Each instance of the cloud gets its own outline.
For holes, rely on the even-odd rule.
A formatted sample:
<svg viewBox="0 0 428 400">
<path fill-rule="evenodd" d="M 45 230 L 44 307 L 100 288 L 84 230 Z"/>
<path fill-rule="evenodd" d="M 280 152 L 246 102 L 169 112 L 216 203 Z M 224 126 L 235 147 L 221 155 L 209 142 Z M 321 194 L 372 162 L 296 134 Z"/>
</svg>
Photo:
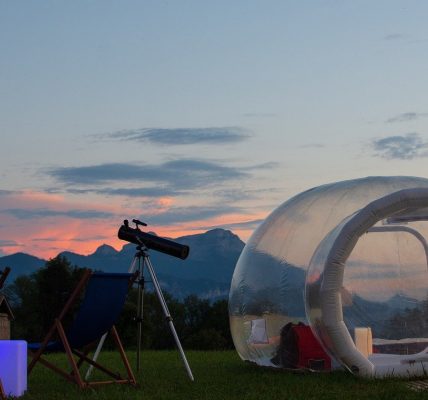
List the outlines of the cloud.
<svg viewBox="0 0 428 400">
<path fill-rule="evenodd" d="M 229 143 L 234 143 L 243 141 L 251 137 L 245 129 L 237 127 L 209 127 L 205 128 L 144 128 L 132 130 L 124 130 L 99 136 L 97 137 L 140 142 L 148 142 L 163 145 L 181 145 L 204 144 L 221 145 Z"/>
<path fill-rule="evenodd" d="M 245 231 L 246 225 L 249 231 L 252 226 L 249 220 L 255 220 L 263 215 L 250 214 L 235 201 L 222 199 L 204 206 L 200 204 L 183 205 L 183 203 L 176 204 L 167 197 L 154 199 L 156 203 L 145 198 L 143 205 L 140 201 L 126 201 L 126 204 L 117 204 L 111 199 L 98 199 L 82 202 L 70 201 L 57 194 L 49 194 L 42 192 L 23 191 L 10 194 L 1 198 L 0 209 L 0 251 L 4 254 L 10 254 L 19 251 L 27 252 L 44 258 L 53 257 L 61 251 L 72 251 L 82 254 L 90 254 L 103 242 L 118 248 L 124 245 L 117 237 L 118 226 L 124 218 L 139 218 L 149 223 L 159 235 L 169 237 L 179 237 L 195 232 L 194 227 L 202 225 L 219 226 Z"/>
<path fill-rule="evenodd" d="M 77 237 L 68 239 L 68 241 L 73 242 L 87 242 L 88 240 L 93 241 L 101 241 L 111 239 L 107 236 L 95 235 L 97 236 L 83 237 Z M 58 239 L 53 237 L 46 237 L 44 238 L 34 238 L 30 240 L 33 242 L 58 242 Z"/>
<path fill-rule="evenodd" d="M 0 196 L 9 196 L 17 193 L 16 191 L 4 190 L 0 190 Z"/>
<path fill-rule="evenodd" d="M 259 164 L 242 168 L 244 170 L 262 170 L 273 169 L 279 166 L 281 164 L 277 162 L 267 162 L 265 163 Z"/>
<path fill-rule="evenodd" d="M 218 225 L 206 226 L 195 228 L 195 230 L 209 230 L 217 228 L 227 229 L 231 230 L 238 229 L 236 230 L 243 229 L 249 229 L 253 230 L 257 228 L 264 220 L 265 219 L 255 219 L 257 220 L 253 220 L 242 222 L 230 223 Z"/>
<path fill-rule="evenodd" d="M 257 113 L 258 112 L 254 112 L 252 113 L 247 113 L 241 114 L 245 117 L 252 118 L 270 118 L 275 117 L 278 115 L 274 113 L 265 113 L 261 112 Z"/>
<path fill-rule="evenodd" d="M 10 209 L 5 209 L 0 211 L 0 213 L 7 214 L 21 220 L 30 219 L 40 219 L 52 217 L 65 217 L 79 219 L 105 219 L 117 216 L 111 213 L 93 210 L 77 210 L 79 209 L 61 211 L 57 210 L 42 208 L 35 209 L 23 208 L 12 208 Z"/>
<path fill-rule="evenodd" d="M 168 162 L 158 165 L 123 163 L 115 163 L 78 167 L 63 167 L 50 170 L 48 174 L 59 181 L 66 185 L 96 185 L 115 182 L 117 183 L 130 182 L 149 182 L 161 184 L 163 188 L 179 190 L 187 190 L 196 188 L 205 187 L 227 181 L 243 179 L 250 175 L 242 168 L 232 168 L 220 163 L 193 159 L 183 159 Z M 262 164 L 261 166 L 251 168 L 266 168 Z"/>
<path fill-rule="evenodd" d="M 58 168 L 47 171 L 50 175 L 67 186 L 66 192 L 74 194 L 85 194 L 90 193 L 111 196 L 139 197 L 144 198 L 172 197 L 187 194 L 195 188 L 202 189 L 215 186 L 219 187 L 230 182 L 242 182 L 243 179 L 251 177 L 255 170 L 269 170 L 277 167 L 279 163 L 269 162 L 250 166 L 238 167 L 231 167 L 219 162 L 215 162 L 192 159 L 183 159 L 164 163 L 159 165 L 123 164 L 104 164 L 91 166 Z M 272 191 L 272 189 L 257 190 L 226 189 L 214 191 L 215 196 L 238 200 L 256 198 L 258 192 Z M 133 187 L 134 183 L 138 185 L 148 183 L 148 186 Z M 105 187 L 95 187 L 100 186 L 105 185 Z"/>
<path fill-rule="evenodd" d="M 154 198 L 170 196 L 176 196 L 184 193 L 180 192 L 180 191 L 165 187 L 144 187 L 140 188 L 121 188 L 113 189 L 115 188 L 92 189 L 70 189 L 66 191 L 73 194 L 84 194 L 91 193 L 103 195 L 114 196 L 139 197 L 147 197 Z"/>
<path fill-rule="evenodd" d="M 376 139 L 372 141 L 372 147 L 375 152 L 375 156 L 388 159 L 399 159 L 408 160 L 420 157 L 426 157 L 428 156 L 425 150 L 428 146 L 428 142 L 423 141 L 420 135 L 416 133 L 409 133 L 402 136 L 391 136 L 380 139 Z"/>
<path fill-rule="evenodd" d="M 402 40 L 406 38 L 406 35 L 405 35 L 401 33 L 392 33 L 384 36 L 384 40 L 391 41 Z"/>
<path fill-rule="evenodd" d="M 235 201 L 250 200 L 260 198 L 261 195 L 265 197 L 267 193 L 276 193 L 280 191 L 275 188 L 257 189 L 253 189 L 247 190 L 239 189 L 233 188 L 235 189 L 225 189 L 214 191 L 213 194 L 216 197 L 220 197 L 226 200 L 231 201 Z"/>
<path fill-rule="evenodd" d="M 314 149 L 324 148 L 325 146 L 324 144 L 320 143 L 307 143 L 309 144 L 300 145 L 299 148 L 303 149 L 307 149 L 316 148 Z"/>
<path fill-rule="evenodd" d="M 427 113 L 407 112 L 406 113 L 402 113 L 394 117 L 392 117 L 386 120 L 387 123 L 406 122 L 415 120 L 421 118 L 427 117 L 428 113 Z"/>
<path fill-rule="evenodd" d="M 147 216 L 150 220 L 150 225 L 163 225 L 204 220 L 228 214 L 242 212 L 242 209 L 238 207 L 222 204 L 218 206 L 198 207 L 200 206 L 184 207 L 173 207 L 162 213 Z M 147 217 L 144 216 L 143 220 Z"/>
<path fill-rule="evenodd" d="M 13 247 L 20 246 L 18 245 L 20 244 L 13 240 L 0 240 L 0 247 Z"/>
</svg>

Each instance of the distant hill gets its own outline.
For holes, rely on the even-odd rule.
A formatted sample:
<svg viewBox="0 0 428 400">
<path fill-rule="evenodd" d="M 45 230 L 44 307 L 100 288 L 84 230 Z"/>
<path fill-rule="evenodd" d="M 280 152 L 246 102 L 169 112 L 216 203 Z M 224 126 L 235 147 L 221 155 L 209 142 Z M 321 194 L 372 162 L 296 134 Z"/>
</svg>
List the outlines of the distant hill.
<svg viewBox="0 0 428 400">
<path fill-rule="evenodd" d="M 19 252 L 11 255 L 0 257 L 0 270 L 7 266 L 11 268 L 11 271 L 7 279 L 6 284 L 13 282 L 18 276 L 24 275 L 28 275 L 34 272 L 45 264 L 46 260 L 41 259 L 31 255 Z"/>
<path fill-rule="evenodd" d="M 163 289 L 179 299 L 191 294 L 195 294 L 201 297 L 215 299 L 227 296 L 234 268 L 241 252 L 245 244 L 238 237 L 230 231 L 221 229 L 214 229 L 204 233 L 180 237 L 172 240 L 190 246 L 190 254 L 186 260 L 181 260 L 153 250 L 149 251 L 150 258 Z M 74 265 L 81 267 L 86 267 L 96 270 L 122 272 L 128 271 L 134 258 L 136 246 L 132 244 L 126 244 L 119 252 L 110 246 L 103 244 L 94 253 L 86 256 L 71 252 L 65 252 L 59 253 L 65 257 Z M 30 274 L 45 264 L 46 261 L 24 253 L 18 253 L 0 258 L 0 267 L 9 266 L 13 269 L 8 279 L 8 283 L 12 282 L 17 276 Z"/>
</svg>

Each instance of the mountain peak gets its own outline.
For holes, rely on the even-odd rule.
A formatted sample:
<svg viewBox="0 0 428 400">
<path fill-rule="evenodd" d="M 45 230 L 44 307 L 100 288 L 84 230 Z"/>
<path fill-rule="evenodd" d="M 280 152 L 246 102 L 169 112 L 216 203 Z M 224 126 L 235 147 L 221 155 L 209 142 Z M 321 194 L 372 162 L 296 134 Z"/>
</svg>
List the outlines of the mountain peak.
<svg viewBox="0 0 428 400">
<path fill-rule="evenodd" d="M 245 245 L 240 238 L 229 230 L 227 230 L 220 228 L 215 228 L 204 233 L 186 236 L 178 238 L 178 242 L 189 245 L 190 247 L 190 257 L 204 258 L 205 257 L 212 257 L 212 251 L 218 251 L 222 253 L 231 251 L 235 254 L 239 254 Z M 210 249 L 211 253 L 207 253 L 208 249 Z"/>
<path fill-rule="evenodd" d="M 220 228 L 215 228 L 204 233 L 200 235 L 202 240 L 206 240 L 218 242 L 229 247 L 238 246 L 242 251 L 242 247 L 245 245 L 239 237 L 239 236 L 233 233 L 232 231 Z"/>
<path fill-rule="evenodd" d="M 220 228 L 216 228 L 209 230 L 206 232 L 205 233 L 206 236 L 212 236 L 218 238 L 224 239 L 225 238 L 229 239 L 230 238 L 237 238 L 239 237 L 229 230 L 224 229 Z"/>
<path fill-rule="evenodd" d="M 229 230 L 228 230 L 221 228 L 215 228 L 202 233 L 185 236 L 178 238 L 177 240 L 181 241 L 183 239 L 193 238 L 194 239 L 199 239 L 203 240 L 209 238 L 207 239 L 222 240 L 228 240 L 232 239 L 233 240 L 237 240 L 241 242 L 241 239 L 235 234 Z"/>
<path fill-rule="evenodd" d="M 93 255 L 102 256 L 112 256 L 117 254 L 119 252 L 111 246 L 106 244 L 102 244 L 104 245 L 99 246 L 93 254 Z"/>
</svg>

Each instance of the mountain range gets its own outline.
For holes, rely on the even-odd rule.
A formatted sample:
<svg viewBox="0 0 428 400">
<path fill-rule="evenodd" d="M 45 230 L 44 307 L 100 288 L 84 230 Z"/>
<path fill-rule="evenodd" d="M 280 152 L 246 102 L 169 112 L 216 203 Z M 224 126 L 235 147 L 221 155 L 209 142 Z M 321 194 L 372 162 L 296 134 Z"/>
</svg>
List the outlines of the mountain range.
<svg viewBox="0 0 428 400">
<path fill-rule="evenodd" d="M 149 251 L 150 259 L 163 290 L 180 300 L 191 294 L 211 300 L 226 298 L 229 293 L 230 284 L 235 266 L 245 244 L 238 236 L 227 230 L 215 229 L 204 233 L 180 237 L 173 240 L 179 243 L 188 245 L 191 249 L 188 258 L 183 260 L 152 250 Z M 286 280 L 286 296 L 280 291 L 271 290 L 255 292 L 249 288 L 258 286 L 251 283 L 251 279 L 260 279 L 260 275 L 254 274 L 247 277 L 249 283 L 245 289 L 230 298 L 231 309 L 239 314 L 241 305 L 246 303 L 246 312 L 257 314 L 262 313 L 261 307 L 275 306 L 275 311 L 288 315 L 305 316 L 302 294 L 305 283 L 305 271 L 288 263 L 285 276 L 278 276 L 277 261 L 266 254 L 254 253 L 252 261 L 257 265 L 263 265 L 263 282 L 272 282 L 266 287 L 276 287 L 275 279 Z M 383 302 L 370 301 L 355 294 L 347 293 L 344 287 L 341 294 L 349 299 L 349 306 L 344 305 L 344 315 L 349 326 L 371 326 L 375 332 L 383 329 L 384 321 L 389 320 L 399 313 L 405 313 L 423 303 L 401 295 L 396 295 Z M 71 252 L 63 252 L 59 255 L 66 257 L 72 265 L 108 272 L 127 272 L 133 263 L 136 251 L 136 245 L 127 243 L 119 252 L 109 245 L 102 245 L 89 255 L 82 255 Z M 12 283 L 18 276 L 29 275 L 45 265 L 46 260 L 25 253 L 16 253 L 11 255 L 0 257 L 0 269 L 9 266 L 12 270 L 6 283 Z M 148 290 L 152 288 L 149 275 L 145 270 Z"/>
<path fill-rule="evenodd" d="M 212 300 L 223 298 L 228 295 L 232 276 L 236 263 L 245 244 L 238 236 L 227 230 L 221 229 L 213 229 L 204 233 L 180 237 L 172 240 L 190 246 L 190 253 L 186 260 L 178 259 L 162 253 L 150 250 L 149 253 L 150 259 L 163 290 L 176 298 L 181 299 L 191 294 Z M 59 255 L 66 257 L 72 265 L 108 272 L 127 272 L 133 264 L 137 246 L 128 243 L 119 251 L 108 245 L 104 244 L 97 248 L 93 254 L 83 255 L 71 252 L 63 252 Z M 31 274 L 46 264 L 46 260 L 24 253 L 16 253 L 11 255 L 0 257 L 0 269 L 8 265 L 11 269 L 11 273 L 8 279 L 8 283 L 12 283 L 18 276 Z M 149 278 L 147 270 L 144 277 Z"/>
</svg>

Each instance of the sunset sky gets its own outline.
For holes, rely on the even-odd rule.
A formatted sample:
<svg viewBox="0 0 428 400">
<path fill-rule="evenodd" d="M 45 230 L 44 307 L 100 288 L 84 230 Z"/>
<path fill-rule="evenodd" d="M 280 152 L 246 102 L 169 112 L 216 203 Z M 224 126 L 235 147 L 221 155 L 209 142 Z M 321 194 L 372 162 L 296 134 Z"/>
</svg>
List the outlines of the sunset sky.
<svg viewBox="0 0 428 400">
<path fill-rule="evenodd" d="M 282 1 L 204 1 L 196 0 L 158 1 L 22 1 L 4 0 L 0 2 L 0 255 L 21 251 L 46 258 L 66 249 L 88 255 L 104 242 L 120 249 L 124 243 L 117 239 L 117 231 L 124 218 L 138 218 L 150 224 L 147 229 L 172 238 L 220 227 L 232 230 L 245 241 L 268 214 L 288 198 L 310 187 L 335 181 L 373 175 L 411 175 L 428 177 L 428 1 Z"/>
</svg>

